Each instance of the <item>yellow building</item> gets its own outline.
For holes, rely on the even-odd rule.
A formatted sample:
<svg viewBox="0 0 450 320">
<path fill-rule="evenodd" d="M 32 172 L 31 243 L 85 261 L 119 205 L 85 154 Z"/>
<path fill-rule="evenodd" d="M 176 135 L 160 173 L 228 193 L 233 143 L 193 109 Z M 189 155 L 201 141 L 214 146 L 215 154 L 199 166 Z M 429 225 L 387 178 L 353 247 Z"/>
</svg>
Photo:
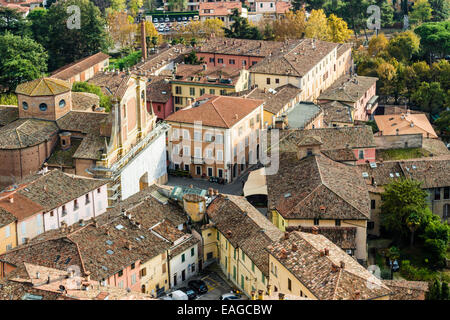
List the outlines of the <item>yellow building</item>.
<svg viewBox="0 0 450 320">
<path fill-rule="evenodd" d="M 6 253 L 6 251 L 16 247 L 17 243 L 16 226 L 17 218 L 9 212 L 0 207 L 0 254 Z"/>
<path fill-rule="evenodd" d="M 282 232 L 276 228 L 256 209 L 252 206 L 242 197 L 227 195 L 219 195 L 210 205 L 207 210 L 210 223 L 203 229 L 205 262 L 217 260 L 226 277 L 230 280 L 248 296 L 251 297 L 252 292 L 256 293 L 260 290 L 266 291 L 268 280 L 268 254 L 265 247 L 282 237 Z"/>
<path fill-rule="evenodd" d="M 388 286 L 324 236 L 316 233 L 295 232 L 285 233 L 283 239 L 268 247 L 270 272 L 269 283 L 273 291 L 288 294 L 292 294 L 315 300 L 388 300 L 393 293 Z"/>
<path fill-rule="evenodd" d="M 180 64 L 175 69 L 175 75 L 173 80 L 171 80 L 175 111 L 183 108 L 189 105 L 195 100 L 201 96 L 206 94 L 215 95 L 227 95 L 249 89 L 249 74 L 248 70 L 219 66 L 209 67 L 205 64 L 201 65 L 190 65 Z"/>
<path fill-rule="evenodd" d="M 167 291 L 169 288 L 169 276 L 167 260 L 167 251 L 161 254 L 160 254 L 145 262 L 140 265 L 140 281 L 143 294 L 144 293 L 151 294 L 155 296 L 161 291 Z"/>
</svg>

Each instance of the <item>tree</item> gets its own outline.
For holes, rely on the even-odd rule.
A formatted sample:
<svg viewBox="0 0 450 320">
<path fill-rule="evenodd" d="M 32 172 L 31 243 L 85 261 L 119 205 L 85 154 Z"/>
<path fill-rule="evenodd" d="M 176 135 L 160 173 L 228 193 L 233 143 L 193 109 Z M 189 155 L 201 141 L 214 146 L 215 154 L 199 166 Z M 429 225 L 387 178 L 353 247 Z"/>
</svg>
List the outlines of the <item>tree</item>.
<svg viewBox="0 0 450 320">
<path fill-rule="evenodd" d="M 115 45 L 119 45 L 121 48 L 130 46 L 134 44 L 135 40 L 135 36 L 137 29 L 137 25 L 133 24 L 133 20 L 126 12 L 122 12 L 114 11 L 115 12 L 108 13 L 106 18 L 108 31 Z"/>
<path fill-rule="evenodd" d="M 296 12 L 298 10 L 299 10 L 303 9 L 304 3 L 305 5 L 305 0 L 292 0 L 291 2 L 293 11 Z"/>
<path fill-rule="evenodd" d="M 340 18 L 333 14 L 332 14 L 328 17 L 327 24 L 328 36 L 327 40 L 333 42 L 339 43 L 343 43 L 347 41 L 351 36 L 353 32 L 351 32 L 353 31 L 348 29 L 347 23 L 341 18 Z"/>
<path fill-rule="evenodd" d="M 368 44 L 368 52 L 370 56 L 374 57 L 378 55 L 381 52 L 386 50 L 389 42 L 385 35 L 382 33 L 377 36 L 373 36 L 370 40 Z"/>
<path fill-rule="evenodd" d="M 430 83 L 426 82 L 422 82 L 417 91 L 411 95 L 411 102 L 413 103 L 423 111 L 436 115 L 443 111 L 443 107 L 445 103 L 445 92 L 441 88 L 440 83 L 436 82 L 432 82 Z"/>
<path fill-rule="evenodd" d="M 410 244 L 411 248 L 413 246 L 414 242 L 414 237 L 415 231 L 419 228 L 421 224 L 421 220 L 420 213 L 415 212 L 415 208 L 416 209 L 414 206 L 410 208 L 411 212 L 411 214 L 406 218 L 406 222 L 409 229 L 411 233 Z"/>
<path fill-rule="evenodd" d="M 129 0 L 128 3 L 129 12 L 131 13 L 131 16 L 136 17 L 136 16 L 138 13 L 140 8 L 142 8 L 143 4 L 143 0 Z"/>
<path fill-rule="evenodd" d="M 214 18 L 216 19 L 208 19 L 204 21 L 193 21 L 189 22 L 186 26 L 184 26 L 180 29 L 178 33 L 178 37 L 182 36 L 189 39 L 195 38 L 198 39 L 204 39 L 208 38 L 213 34 L 219 37 L 223 36 L 224 32 L 224 23 L 220 19 Z"/>
<path fill-rule="evenodd" d="M 305 30 L 305 37 L 317 39 L 322 40 L 327 40 L 330 33 L 328 29 L 329 28 L 327 18 L 322 8 L 318 10 L 312 10 L 308 19 L 306 23 Z"/>
<path fill-rule="evenodd" d="M 431 4 L 433 18 L 431 19 L 434 21 L 443 21 L 448 19 L 450 14 L 450 0 L 429 0 L 430 6 Z"/>
<path fill-rule="evenodd" d="M 439 117 L 435 122 L 435 124 L 440 133 L 441 138 L 446 142 L 450 142 L 450 110 L 445 110 L 440 113 Z M 450 97 L 450 92 L 446 94 Z"/>
<path fill-rule="evenodd" d="M 250 25 L 247 19 L 240 16 L 238 9 L 233 9 L 233 12 L 231 16 L 232 20 L 234 21 L 230 28 L 224 28 L 225 34 L 226 37 L 233 38 L 245 39 L 262 40 L 262 36 L 257 27 Z"/>
<path fill-rule="evenodd" d="M 47 69 L 47 62 L 48 56 L 43 47 L 39 44 L 30 38 L 17 36 L 8 32 L 0 36 L 0 86 L 13 91 L 17 85 L 23 82 L 30 81 L 43 76 Z"/>
<path fill-rule="evenodd" d="M 309 11 L 317 10 L 322 9 L 327 1 L 325 0 L 307 0 L 306 2 L 305 0 L 306 9 Z"/>
<path fill-rule="evenodd" d="M 194 50 L 192 50 L 189 54 L 184 56 L 184 63 L 187 64 L 197 65 L 202 63 L 203 62 L 203 58 L 199 59 Z"/>
<path fill-rule="evenodd" d="M 117 11 L 120 12 L 125 10 L 127 6 L 126 5 L 126 0 L 110 0 L 110 4 L 109 8 L 113 11 Z"/>
<path fill-rule="evenodd" d="M 167 4 L 168 4 L 169 11 L 184 11 L 187 7 L 188 0 L 168 0 Z"/>
<path fill-rule="evenodd" d="M 155 11 L 158 6 L 158 1 L 156 0 L 144 0 L 143 3 L 144 8 L 148 11 Z"/>
<path fill-rule="evenodd" d="M 390 4 L 388 0 L 375 0 L 375 4 L 379 6 L 381 10 L 381 26 L 383 27 L 387 27 L 392 25 L 394 18 L 394 9 L 392 5 Z"/>
<path fill-rule="evenodd" d="M 420 44 L 424 53 L 428 55 L 430 65 L 432 61 L 431 57 L 433 54 L 439 56 L 437 57 L 442 57 L 450 51 L 450 21 L 444 21 L 442 22 L 437 22 L 425 23 L 421 25 L 414 30 L 415 33 L 420 36 Z"/>
<path fill-rule="evenodd" d="M 385 186 L 384 191 L 381 196 L 382 200 L 381 211 L 381 222 L 383 227 L 388 231 L 397 236 L 404 237 L 411 232 L 407 226 L 407 220 L 413 211 L 416 215 L 417 214 L 422 224 L 429 213 L 427 202 L 428 193 L 421 189 L 421 183 L 417 181 L 409 179 L 398 179 Z"/>
<path fill-rule="evenodd" d="M 445 266 L 446 254 L 450 238 L 450 227 L 446 222 L 442 224 L 440 217 L 436 215 L 433 215 L 426 227 L 422 236 L 425 241 L 424 246 L 430 262 L 435 267 L 441 268 Z"/>
<path fill-rule="evenodd" d="M 432 16 L 432 9 L 430 3 L 426 0 L 415 0 L 413 8 L 409 16 L 411 22 L 414 23 L 419 23 L 419 24 L 430 20 Z"/>
<path fill-rule="evenodd" d="M 272 22 L 272 27 L 274 34 L 275 40 L 279 41 L 283 41 L 287 39 L 300 39 L 304 37 L 306 24 L 306 17 L 305 10 L 302 9 L 295 12 L 287 12 L 284 18 L 278 18 Z"/>
<path fill-rule="evenodd" d="M 112 104 L 111 99 L 109 96 L 103 94 L 101 88 L 93 84 L 91 84 L 87 82 L 75 82 L 72 87 L 72 91 L 75 92 L 86 92 L 96 94 L 100 99 L 100 107 L 105 108 L 105 111 L 109 112 L 111 109 Z"/>
<path fill-rule="evenodd" d="M 418 53 L 420 44 L 420 39 L 411 31 L 407 31 L 395 35 L 394 37 L 390 39 L 387 50 L 390 55 L 399 61 L 407 62 L 410 61 L 413 56 Z"/>
<path fill-rule="evenodd" d="M 101 16 L 100 10 L 89 0 L 68 0 L 64 1 L 59 1 L 51 6 L 41 20 L 35 22 L 42 24 L 42 32 L 45 32 L 38 38 L 46 42 L 41 43 L 48 52 L 49 56 L 49 69 L 54 70 L 64 65 L 85 57 L 107 49 L 110 43 L 106 28 L 106 22 Z M 81 15 L 79 29 L 74 26 L 70 29 L 66 26 L 72 13 L 67 13 L 67 6 L 75 5 L 79 7 Z"/>
<path fill-rule="evenodd" d="M 0 6 L 0 35 L 7 32 L 11 33 L 15 35 L 19 35 L 23 36 L 25 35 L 29 35 L 29 29 L 28 31 L 29 24 L 23 17 L 21 13 L 18 10 Z"/>
<path fill-rule="evenodd" d="M 27 16 L 27 18 L 30 23 L 31 36 L 34 40 L 43 45 L 47 44 L 49 40 L 47 32 L 49 27 L 46 22 L 47 18 L 48 10 L 41 8 L 36 8 L 31 10 Z"/>
<path fill-rule="evenodd" d="M 367 9 L 370 3 L 366 0 L 348 0 L 343 2 L 343 6 L 341 8 L 339 12 L 339 16 L 343 18 L 348 23 L 350 27 L 355 33 L 355 35 L 358 35 L 362 29 L 366 30 L 367 20 Z"/>
</svg>

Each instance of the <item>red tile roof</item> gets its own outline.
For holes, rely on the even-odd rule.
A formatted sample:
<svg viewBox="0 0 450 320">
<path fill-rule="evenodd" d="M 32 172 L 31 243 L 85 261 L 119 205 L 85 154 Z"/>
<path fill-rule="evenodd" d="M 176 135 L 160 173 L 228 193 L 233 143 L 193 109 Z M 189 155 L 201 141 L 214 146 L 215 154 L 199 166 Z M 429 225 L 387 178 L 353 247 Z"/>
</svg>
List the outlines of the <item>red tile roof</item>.
<svg viewBox="0 0 450 320">
<path fill-rule="evenodd" d="M 241 12 L 242 6 L 241 2 L 201 2 L 199 8 L 199 15 L 202 16 L 224 16 L 231 15 L 233 10 L 234 9 L 238 9 L 240 13 Z M 210 12 L 205 13 L 204 10 L 210 10 Z"/>
<path fill-rule="evenodd" d="M 212 97 L 198 106 L 184 109 L 178 111 L 169 116 L 166 121 L 170 122 L 189 123 L 193 123 L 196 121 L 202 121 L 202 125 L 214 127 L 230 128 L 246 116 L 263 104 L 262 100 L 247 99 L 237 97 L 221 96 L 212 96 Z"/>
<path fill-rule="evenodd" d="M 51 78 L 57 78 L 65 80 L 69 80 L 73 77 L 82 72 L 87 70 L 97 64 L 109 58 L 110 56 L 102 52 L 99 52 L 95 54 L 84 58 L 62 67 L 53 72 Z"/>
</svg>

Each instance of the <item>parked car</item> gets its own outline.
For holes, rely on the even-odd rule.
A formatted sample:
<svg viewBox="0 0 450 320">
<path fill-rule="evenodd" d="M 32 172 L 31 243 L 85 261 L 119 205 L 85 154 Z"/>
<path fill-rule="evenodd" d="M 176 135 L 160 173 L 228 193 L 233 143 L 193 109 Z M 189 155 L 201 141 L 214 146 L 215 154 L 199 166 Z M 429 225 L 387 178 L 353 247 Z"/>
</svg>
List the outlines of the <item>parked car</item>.
<svg viewBox="0 0 450 320">
<path fill-rule="evenodd" d="M 186 17 L 182 17 L 183 22 L 184 21 L 187 21 L 187 18 Z"/>
<path fill-rule="evenodd" d="M 195 21 L 199 20 L 199 16 L 194 16 L 194 20 L 197 20 Z"/>
<path fill-rule="evenodd" d="M 177 21 L 181 21 L 182 19 L 183 18 L 179 17 L 178 16 Z"/>
<path fill-rule="evenodd" d="M 193 289 L 196 293 L 201 294 L 207 293 L 208 289 L 205 282 L 201 280 L 192 280 L 188 282 L 188 286 Z"/>
<path fill-rule="evenodd" d="M 221 295 L 220 300 L 241 300 L 241 297 L 233 293 L 228 293 Z"/>
<path fill-rule="evenodd" d="M 188 295 L 184 292 L 180 290 L 177 290 L 172 292 L 167 295 L 169 297 L 173 300 L 189 300 Z"/>
<path fill-rule="evenodd" d="M 198 297 L 197 296 L 196 292 L 192 289 L 187 287 L 183 287 L 183 288 L 178 289 L 182 291 L 188 296 L 189 300 L 193 300 Z"/>
<path fill-rule="evenodd" d="M 158 29 L 158 32 L 164 32 L 164 27 L 160 26 Z"/>
<path fill-rule="evenodd" d="M 165 22 L 170 22 L 170 20 L 167 16 L 165 19 Z"/>
<path fill-rule="evenodd" d="M 156 22 L 158 22 L 158 20 L 159 19 L 155 18 L 153 20 L 154 24 Z"/>
<path fill-rule="evenodd" d="M 170 31 L 170 27 L 168 26 L 166 26 L 164 30 L 165 32 L 169 32 Z"/>
<path fill-rule="evenodd" d="M 159 23 L 154 23 L 154 26 L 157 30 L 159 26 Z"/>
</svg>

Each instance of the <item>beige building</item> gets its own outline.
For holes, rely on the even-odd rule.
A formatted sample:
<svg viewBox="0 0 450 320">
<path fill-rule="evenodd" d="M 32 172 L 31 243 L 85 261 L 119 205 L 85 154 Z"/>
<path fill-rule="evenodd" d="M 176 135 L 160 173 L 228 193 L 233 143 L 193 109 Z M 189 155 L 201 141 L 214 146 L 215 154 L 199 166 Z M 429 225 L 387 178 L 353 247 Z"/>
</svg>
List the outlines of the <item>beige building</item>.
<svg viewBox="0 0 450 320">
<path fill-rule="evenodd" d="M 205 261 L 217 260 L 224 274 L 249 297 L 260 291 L 266 292 L 269 279 L 268 254 L 265 247 L 281 238 L 282 232 L 274 226 L 255 208 L 242 197 L 227 195 L 218 195 L 208 207 L 207 212 L 209 223 L 202 228 L 204 244 Z"/>
<path fill-rule="evenodd" d="M 249 72 L 245 69 L 238 69 L 231 67 L 219 65 L 220 66 L 208 66 L 206 63 L 201 65 L 187 65 L 183 64 L 176 66 L 174 71 L 175 75 L 171 81 L 174 106 L 175 111 L 184 108 L 189 105 L 195 100 L 205 94 L 214 95 L 227 95 L 249 89 Z"/>
<path fill-rule="evenodd" d="M 332 242 L 322 235 L 296 231 L 294 232 L 286 233 L 282 240 L 276 242 L 268 247 L 270 275 L 269 282 L 273 291 L 285 294 L 293 294 L 310 299 L 317 300 L 393 300 L 399 299 L 424 300 L 428 286 L 426 282 L 410 281 L 384 281 L 379 279 L 353 259 Z"/>
<path fill-rule="evenodd" d="M 169 116 L 166 120 L 170 127 L 168 143 L 169 160 L 171 169 L 184 171 L 196 178 L 217 177 L 231 183 L 236 178 L 251 164 L 256 164 L 259 150 L 259 134 L 262 126 L 263 100 L 258 100 L 235 97 L 207 95 L 197 101 L 192 105 Z"/>
<path fill-rule="evenodd" d="M 261 89 L 275 89 L 282 85 L 291 84 L 302 90 L 301 101 L 314 101 L 320 94 L 334 83 L 342 74 L 339 74 L 337 66 L 338 54 L 337 49 L 340 44 L 311 39 L 302 39 L 291 44 L 286 48 L 282 48 L 279 53 L 268 56 L 263 60 L 259 62 L 251 68 L 251 83 Z M 344 72 L 343 68 L 340 72 Z"/>
</svg>

